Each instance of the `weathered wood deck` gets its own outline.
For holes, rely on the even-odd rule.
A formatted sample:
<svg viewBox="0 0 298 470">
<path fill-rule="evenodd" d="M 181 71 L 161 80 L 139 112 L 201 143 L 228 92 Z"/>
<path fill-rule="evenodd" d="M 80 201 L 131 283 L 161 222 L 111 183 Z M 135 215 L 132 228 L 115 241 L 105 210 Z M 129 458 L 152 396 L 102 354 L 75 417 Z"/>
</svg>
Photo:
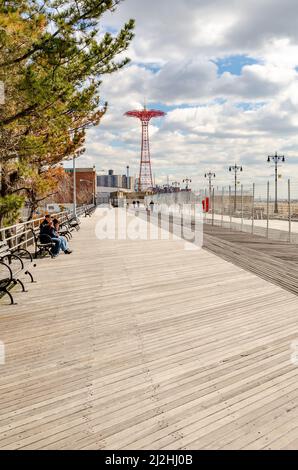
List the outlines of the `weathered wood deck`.
<svg viewBox="0 0 298 470">
<path fill-rule="evenodd" d="M 182 241 L 99 241 L 95 236 L 96 215 L 91 219 L 84 219 L 81 230 L 73 240 L 74 255 L 40 261 L 36 275 L 38 281 L 27 293 L 18 295 L 19 306 L 0 308 L 0 340 L 6 344 L 6 364 L 0 367 L 0 449 L 196 449 L 201 448 L 224 449 L 298 448 L 298 367 L 291 363 L 291 342 L 298 339 L 298 313 L 296 296 L 204 250 L 184 251 Z"/>
<path fill-rule="evenodd" d="M 222 257 L 222 258 L 258 275 L 267 280 L 289 291 L 298 295 L 298 245 L 286 242 L 269 240 L 263 237 L 219 227 L 217 226 L 205 225 L 204 230 L 204 247 L 210 251 Z"/>
</svg>

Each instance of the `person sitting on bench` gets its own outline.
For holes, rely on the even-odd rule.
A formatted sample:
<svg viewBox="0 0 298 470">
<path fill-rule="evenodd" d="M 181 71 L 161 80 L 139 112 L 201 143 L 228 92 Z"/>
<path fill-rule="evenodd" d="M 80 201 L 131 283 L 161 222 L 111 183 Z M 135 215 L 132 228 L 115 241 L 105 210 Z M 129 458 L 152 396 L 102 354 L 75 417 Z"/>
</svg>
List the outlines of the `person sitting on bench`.
<svg viewBox="0 0 298 470">
<path fill-rule="evenodd" d="M 40 234 L 42 235 L 45 228 L 51 221 L 51 215 L 47 214 L 46 214 L 43 222 L 41 223 L 40 228 Z"/>
<path fill-rule="evenodd" d="M 43 228 L 41 232 L 41 238 L 43 236 L 42 235 L 46 235 L 50 237 L 51 239 L 55 244 L 51 251 L 53 257 L 57 257 L 59 254 L 60 250 L 64 251 L 65 254 L 71 254 L 72 250 L 69 249 L 67 241 L 64 237 L 60 236 L 57 230 L 56 230 L 57 227 L 59 231 L 59 221 L 56 219 L 52 220 L 51 216 L 48 217 L 50 217 L 49 222 L 48 224 L 44 224 Z M 55 226 L 54 222 L 56 222 Z"/>
</svg>

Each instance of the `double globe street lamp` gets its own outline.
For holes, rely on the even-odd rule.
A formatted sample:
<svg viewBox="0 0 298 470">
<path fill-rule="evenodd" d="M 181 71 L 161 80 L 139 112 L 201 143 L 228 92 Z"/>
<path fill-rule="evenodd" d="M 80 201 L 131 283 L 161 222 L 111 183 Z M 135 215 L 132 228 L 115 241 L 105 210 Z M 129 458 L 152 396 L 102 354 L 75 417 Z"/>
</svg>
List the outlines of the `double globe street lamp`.
<svg viewBox="0 0 298 470">
<path fill-rule="evenodd" d="M 278 194 L 277 190 L 278 176 L 278 166 L 279 162 L 285 162 L 285 158 L 283 155 L 281 156 L 278 155 L 276 151 L 276 154 L 273 156 L 268 156 L 267 161 L 269 164 L 272 160 L 274 162 L 275 166 L 275 198 L 274 213 L 277 214 L 278 212 Z"/>
<path fill-rule="evenodd" d="M 239 171 L 241 172 L 243 171 L 243 167 L 235 164 L 235 165 L 230 166 L 229 169 L 230 172 L 234 172 L 234 208 L 234 212 L 236 212 L 237 206 L 237 175 Z"/>
</svg>

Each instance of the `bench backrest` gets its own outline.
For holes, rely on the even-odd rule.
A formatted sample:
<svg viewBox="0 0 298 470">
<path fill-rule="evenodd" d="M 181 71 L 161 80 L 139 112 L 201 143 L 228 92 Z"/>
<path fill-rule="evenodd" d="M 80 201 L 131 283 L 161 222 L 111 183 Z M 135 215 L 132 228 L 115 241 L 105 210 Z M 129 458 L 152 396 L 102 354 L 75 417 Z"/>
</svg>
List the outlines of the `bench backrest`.
<svg viewBox="0 0 298 470">
<path fill-rule="evenodd" d="M 10 255 L 11 253 L 9 246 L 8 246 L 7 242 L 3 241 L 0 241 L 0 259 L 5 256 Z"/>
</svg>

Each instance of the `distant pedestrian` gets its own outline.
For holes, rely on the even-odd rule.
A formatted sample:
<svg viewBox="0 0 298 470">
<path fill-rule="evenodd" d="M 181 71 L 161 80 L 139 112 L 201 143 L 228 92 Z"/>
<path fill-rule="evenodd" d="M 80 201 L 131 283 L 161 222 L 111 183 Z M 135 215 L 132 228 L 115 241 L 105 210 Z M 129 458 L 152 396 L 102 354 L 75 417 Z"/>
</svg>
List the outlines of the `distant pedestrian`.
<svg viewBox="0 0 298 470">
<path fill-rule="evenodd" d="M 138 199 L 137 204 L 138 209 L 140 206 L 140 201 Z"/>
<path fill-rule="evenodd" d="M 133 201 L 133 206 L 135 209 L 136 202 L 137 201 Z"/>
<path fill-rule="evenodd" d="M 150 204 L 150 208 L 151 212 L 153 212 L 154 206 L 154 202 L 151 200 Z"/>
</svg>

